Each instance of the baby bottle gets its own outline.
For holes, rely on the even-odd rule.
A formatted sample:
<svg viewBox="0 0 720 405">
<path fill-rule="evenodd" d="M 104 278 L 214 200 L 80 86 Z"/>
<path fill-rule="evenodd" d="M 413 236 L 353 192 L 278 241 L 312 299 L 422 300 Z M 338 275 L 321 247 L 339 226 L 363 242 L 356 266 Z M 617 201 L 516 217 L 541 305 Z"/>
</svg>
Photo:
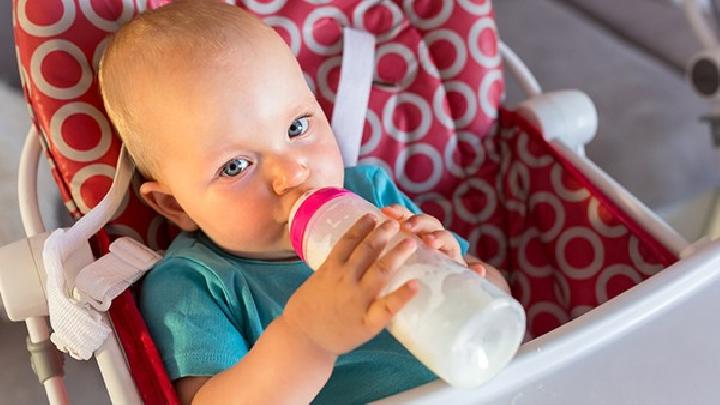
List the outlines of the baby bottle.
<svg viewBox="0 0 720 405">
<path fill-rule="evenodd" d="M 478 386 L 499 372 L 513 357 L 524 335 L 525 315 L 522 306 L 513 298 L 482 277 L 421 242 L 415 251 L 380 294 L 384 295 L 393 291 L 409 280 L 417 280 L 419 288 L 415 297 L 393 317 L 388 329 L 409 351 L 437 375 L 453 386 L 470 388 Z M 381 218 L 381 211 L 361 197 L 347 190 L 335 188 L 322 188 L 306 192 L 295 204 L 290 215 L 290 238 L 296 253 L 313 269 L 317 270 L 325 260 L 335 244 L 362 215 L 370 212 Z M 388 245 L 388 249 L 406 237 L 416 237 L 400 231 Z"/>
</svg>

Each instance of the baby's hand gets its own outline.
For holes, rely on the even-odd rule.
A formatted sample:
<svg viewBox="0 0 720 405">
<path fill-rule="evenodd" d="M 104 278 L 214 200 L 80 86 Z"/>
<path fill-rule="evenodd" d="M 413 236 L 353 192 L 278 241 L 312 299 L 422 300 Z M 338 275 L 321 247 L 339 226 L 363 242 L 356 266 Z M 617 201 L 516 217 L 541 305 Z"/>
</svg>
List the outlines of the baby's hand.
<svg viewBox="0 0 720 405">
<path fill-rule="evenodd" d="M 459 244 L 451 232 L 447 231 L 438 219 L 428 214 L 414 214 L 406 208 L 400 205 L 395 204 L 382 209 L 382 212 L 389 217 L 401 222 L 401 229 L 407 232 L 416 234 L 425 244 L 445 254 L 455 261 L 464 265 L 466 264 L 462 256 Z"/>
<path fill-rule="evenodd" d="M 509 286 L 505 278 L 499 270 L 488 264 L 484 263 L 474 256 L 466 255 L 465 258 L 468 267 L 476 273 L 485 278 L 489 281 L 508 294 L 511 294 Z"/>
<path fill-rule="evenodd" d="M 402 223 L 401 229 L 406 231 L 414 233 L 420 238 L 429 246 L 442 252 L 457 262 L 467 266 L 476 273 L 486 278 L 502 290 L 510 294 L 510 289 L 503 275 L 498 270 L 474 257 L 469 255 L 464 258 L 461 255 L 460 247 L 457 241 L 453 235 L 443 227 L 439 220 L 427 214 L 414 214 L 406 208 L 397 204 L 383 208 L 382 212 L 389 217 L 397 220 Z"/>
<path fill-rule="evenodd" d="M 365 215 L 355 223 L 337 243 L 322 266 L 302 284 L 290 298 L 281 316 L 298 336 L 308 340 L 319 349 L 338 355 L 349 351 L 374 337 L 387 325 L 392 317 L 415 295 L 417 288 L 415 281 L 410 281 L 382 298 L 377 296 L 405 261 L 415 252 L 416 242 L 408 237 L 381 256 L 382 251 L 399 230 L 398 222 L 389 220 L 376 227 L 376 219 L 371 215 Z"/>
</svg>

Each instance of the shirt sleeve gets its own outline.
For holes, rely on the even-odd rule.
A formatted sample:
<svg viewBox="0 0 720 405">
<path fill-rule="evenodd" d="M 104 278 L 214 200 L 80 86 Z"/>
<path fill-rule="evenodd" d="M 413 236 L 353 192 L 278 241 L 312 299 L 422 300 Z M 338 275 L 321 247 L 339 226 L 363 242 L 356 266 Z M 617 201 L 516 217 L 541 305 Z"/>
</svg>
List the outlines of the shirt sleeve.
<svg viewBox="0 0 720 405">
<path fill-rule="evenodd" d="M 375 187 L 375 193 L 376 203 L 380 208 L 394 204 L 400 204 L 415 214 L 418 214 L 422 212 L 418 206 L 407 196 L 399 189 L 384 169 L 378 166 L 373 175 L 373 183 Z M 451 232 L 459 244 L 462 256 L 466 256 L 470 244 L 463 238 L 453 232 Z"/>
<path fill-rule="evenodd" d="M 236 326 L 231 320 L 231 313 L 223 301 L 223 289 L 215 274 L 204 266 L 189 259 L 175 257 L 166 259 L 153 269 L 143 281 L 140 297 L 140 307 L 154 341 L 160 353 L 171 380 L 187 376 L 212 376 L 236 364 L 248 351 L 248 345 Z"/>
</svg>

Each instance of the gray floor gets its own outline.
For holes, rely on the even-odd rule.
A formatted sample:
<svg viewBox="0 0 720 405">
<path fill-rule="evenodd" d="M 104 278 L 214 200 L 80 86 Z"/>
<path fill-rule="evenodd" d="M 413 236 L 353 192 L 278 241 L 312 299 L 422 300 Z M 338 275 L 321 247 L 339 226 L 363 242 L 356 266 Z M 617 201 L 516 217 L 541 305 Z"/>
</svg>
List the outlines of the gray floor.
<svg viewBox="0 0 720 405">
<path fill-rule="evenodd" d="M 495 0 L 495 5 L 500 35 L 527 62 L 546 90 L 578 88 L 589 93 L 599 109 L 599 133 L 587 150 L 589 156 L 622 184 L 653 208 L 660 209 L 674 206 L 720 184 L 720 161 L 711 147 L 707 130 L 696 118 L 710 107 L 691 93 L 682 76 L 681 61 L 698 46 L 684 33 L 687 48 L 663 58 L 663 50 L 642 42 L 658 37 L 663 45 L 679 41 L 673 30 L 682 31 L 682 27 L 663 25 L 667 18 L 678 18 L 670 9 L 659 9 L 658 14 L 638 16 L 646 21 L 652 17 L 662 18 L 652 35 L 640 30 L 624 30 L 604 20 L 620 16 L 633 23 L 624 13 L 587 15 L 588 10 L 602 3 L 596 0 Z M 0 84 L 0 200 L 6 216 L 0 229 L 0 245 L 22 237 L 22 232 L 16 212 L 14 173 L 23 136 L 28 120 L 24 105 L 18 95 Z M 42 389 L 36 382 L 29 366 L 24 348 L 25 325 L 0 322 L 0 397 L 0 404 L 46 404 Z M 67 361 L 69 391 L 74 404 L 104 404 L 109 402 L 102 386 L 100 376 L 93 362 Z M 17 84 L 10 36 L 9 3 L 2 1 L 0 5 L 0 81 Z M 49 218 L 57 218 L 57 200 L 49 192 L 42 211 Z M 662 0 L 603 0 L 603 5 L 644 4 L 662 4 Z M 510 106 L 522 97 L 511 84 L 507 95 Z M 49 178 L 41 180 L 51 190 Z M 681 42 L 673 45 L 676 49 L 685 45 Z M 662 40 L 661 35 L 668 35 L 671 40 Z M 637 7 L 628 7 L 629 13 Z"/>
</svg>

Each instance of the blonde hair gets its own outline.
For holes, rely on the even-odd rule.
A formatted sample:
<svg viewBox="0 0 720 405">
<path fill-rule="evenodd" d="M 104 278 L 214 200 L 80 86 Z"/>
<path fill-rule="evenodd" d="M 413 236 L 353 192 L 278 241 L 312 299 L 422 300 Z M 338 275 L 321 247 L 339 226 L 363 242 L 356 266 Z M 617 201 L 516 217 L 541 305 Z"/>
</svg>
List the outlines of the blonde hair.
<svg viewBox="0 0 720 405">
<path fill-rule="evenodd" d="M 112 36 L 100 62 L 98 75 L 103 102 L 108 115 L 142 175 L 150 179 L 157 179 L 159 165 L 157 155 L 159 147 L 152 135 L 142 130 L 143 112 L 152 107 L 133 97 L 132 81 L 142 77 L 144 71 L 155 68 L 164 61 L 171 60 L 199 66 L 207 66 L 222 61 L 228 49 L 238 43 L 251 41 L 250 28 L 272 30 L 255 17 L 237 7 L 214 0 L 178 0 L 165 6 L 144 13 L 131 20 Z"/>
</svg>

